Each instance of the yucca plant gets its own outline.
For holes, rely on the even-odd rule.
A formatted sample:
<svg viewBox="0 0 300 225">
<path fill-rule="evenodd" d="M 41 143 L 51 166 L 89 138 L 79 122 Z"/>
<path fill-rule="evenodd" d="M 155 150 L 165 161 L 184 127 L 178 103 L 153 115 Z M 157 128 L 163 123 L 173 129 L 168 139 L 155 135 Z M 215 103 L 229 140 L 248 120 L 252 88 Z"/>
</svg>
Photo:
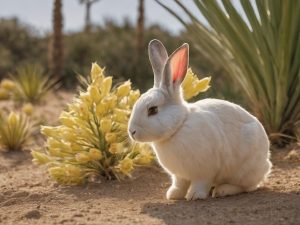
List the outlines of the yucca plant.
<svg viewBox="0 0 300 225">
<path fill-rule="evenodd" d="M 17 69 L 15 74 L 10 75 L 11 78 L 15 85 L 12 91 L 12 98 L 17 101 L 26 102 L 37 103 L 52 89 L 58 84 L 57 80 L 43 73 L 43 69 L 40 65 L 28 64 Z"/>
<path fill-rule="evenodd" d="M 29 144 L 31 139 L 31 135 L 32 135 L 36 128 L 35 124 L 26 114 L 22 113 L 11 112 L 8 116 L 3 114 L 5 113 L 0 114 L 0 150 L 21 150 L 25 148 L 27 144 Z"/>
<path fill-rule="evenodd" d="M 173 0 L 182 9 L 182 13 L 176 12 L 161 1 L 155 0 L 181 22 L 189 32 L 195 46 L 210 59 L 224 68 L 229 76 L 237 81 L 241 86 L 249 104 L 248 106 L 263 123 L 271 139 L 276 143 L 280 143 L 284 140 L 295 140 L 296 126 L 300 119 L 300 17 L 300 1 L 286 0 L 258 0 L 254 1 L 246 0 L 236 1 L 220 0 L 194 0 L 195 7 L 207 21 L 201 19 L 193 14 L 183 1 Z M 183 18 L 187 16 L 191 22 L 186 22 Z M 243 13 L 236 9 L 239 4 Z"/>
<path fill-rule="evenodd" d="M 93 64 L 91 74 L 85 82 L 80 93 L 69 106 L 67 111 L 63 111 L 60 116 L 61 125 L 57 126 L 43 126 L 41 129 L 42 134 L 46 136 L 47 140 L 45 149 L 41 150 L 32 151 L 34 161 L 39 164 L 48 164 L 50 176 L 60 183 L 69 185 L 80 184 L 94 177 L 103 177 L 107 179 L 122 179 L 129 176 L 136 166 L 149 165 L 154 157 L 149 145 L 140 143 L 134 143 L 130 141 L 127 135 L 127 128 L 130 113 L 134 104 L 140 95 L 139 90 L 132 90 L 130 81 L 125 82 L 112 88 L 112 76 L 104 76 L 104 70 L 96 64 Z M 184 84 L 185 96 L 192 97 L 205 90 L 209 87 L 210 78 L 206 78 L 199 80 L 190 69 Z"/>
</svg>

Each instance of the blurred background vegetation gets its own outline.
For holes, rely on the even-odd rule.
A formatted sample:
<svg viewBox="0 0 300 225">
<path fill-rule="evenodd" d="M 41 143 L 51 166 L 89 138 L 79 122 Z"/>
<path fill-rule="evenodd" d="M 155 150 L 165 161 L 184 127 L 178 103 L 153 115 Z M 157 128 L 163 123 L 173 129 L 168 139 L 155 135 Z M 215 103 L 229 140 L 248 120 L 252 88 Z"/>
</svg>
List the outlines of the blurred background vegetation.
<svg viewBox="0 0 300 225">
<path fill-rule="evenodd" d="M 52 15 L 52 32 L 41 35 L 35 28 L 22 22 L 16 18 L 0 19 L 0 79 L 17 74 L 21 67 L 31 65 L 38 65 L 43 68 L 45 76 L 53 77 L 60 80 L 63 88 L 69 90 L 74 91 L 77 85 L 77 74 L 89 74 L 91 63 L 96 62 L 106 69 L 106 73 L 113 76 L 119 82 L 130 78 L 134 87 L 139 88 L 142 92 L 153 86 L 153 77 L 147 53 L 147 45 L 151 39 L 155 38 L 161 40 L 170 52 L 186 41 L 190 44 L 190 66 L 199 77 L 212 75 L 212 88 L 200 98 L 211 97 L 226 99 L 239 104 L 258 116 L 275 142 L 280 145 L 296 139 L 300 118 L 299 69 L 300 39 L 299 16 L 300 4 L 293 4 L 293 0 L 240 1 L 238 10 L 234 1 L 194 1 L 196 7 L 192 10 L 187 7 L 185 1 L 172 0 L 180 7 L 183 13 L 176 12 L 164 1 L 157 1 L 157 7 L 162 7 L 168 11 L 184 25 L 185 29 L 175 34 L 155 24 L 145 27 L 145 0 L 136 0 L 138 4 L 135 22 L 124 19 L 122 23 L 118 23 L 113 20 L 108 20 L 102 25 L 91 23 L 91 8 L 101 0 L 78 0 L 78 4 L 84 5 L 85 15 L 85 24 L 82 31 L 70 32 L 64 32 L 63 0 L 53 0 Z M 198 18 L 201 13 L 206 20 Z M 199 14 L 193 14 L 197 9 Z"/>
<path fill-rule="evenodd" d="M 174 34 L 158 25 L 153 25 L 143 28 L 143 37 L 141 42 L 141 46 L 137 47 L 136 39 L 137 37 L 137 29 L 136 25 L 125 19 L 123 24 L 118 24 L 111 20 L 107 20 L 104 25 L 89 25 L 89 31 L 87 32 L 85 27 L 83 31 L 68 33 L 63 34 L 63 45 L 64 57 L 58 61 L 64 63 L 59 76 L 63 82 L 63 87 L 72 90 L 76 84 L 76 74 L 88 74 L 92 62 L 97 62 L 106 69 L 107 74 L 112 74 L 116 79 L 121 80 L 131 79 L 135 86 L 144 91 L 153 85 L 153 76 L 151 66 L 148 59 L 147 46 L 150 40 L 154 38 L 161 40 L 170 52 L 174 50 L 184 42 L 189 42 L 189 35 L 186 31 L 179 34 Z M 41 36 L 35 29 L 35 28 L 23 23 L 16 18 L 12 19 L 0 19 L 0 55 L 1 59 L 0 66 L 0 78 L 6 77 L 10 73 L 14 73 L 18 67 L 28 64 L 38 64 L 42 66 L 49 76 L 51 73 L 51 63 L 49 62 L 51 47 L 51 33 Z M 228 98 L 240 102 L 242 101 L 240 97 L 234 98 L 239 89 L 229 82 L 225 81 L 223 69 L 210 62 L 194 48 L 190 47 L 190 65 L 195 73 L 204 76 L 213 74 L 213 84 L 212 95 L 223 98 Z"/>
<path fill-rule="evenodd" d="M 108 74 L 112 74 L 120 79 L 131 79 L 135 84 L 143 89 L 148 88 L 153 84 L 153 76 L 147 53 L 147 44 L 151 39 L 156 38 L 162 41 L 171 52 L 184 42 L 187 42 L 188 35 L 184 33 L 176 36 L 165 30 L 156 24 L 145 29 L 144 34 L 143 46 L 141 56 L 136 64 L 134 61 L 135 57 L 136 46 L 134 41 L 136 33 L 136 29 L 134 25 L 125 20 L 122 25 L 118 25 L 111 21 L 107 21 L 104 26 L 93 26 L 91 31 L 87 33 L 83 31 L 79 32 L 69 33 L 64 35 L 65 62 L 62 73 L 64 83 L 68 88 L 72 88 L 76 79 L 76 73 L 84 74 L 88 74 L 92 62 L 97 61 L 101 66 L 105 66 Z M 2 78 L 20 66 L 30 63 L 40 64 L 49 72 L 49 67 L 47 58 L 48 54 L 48 48 L 50 36 L 40 37 L 34 29 L 28 25 L 20 23 L 17 19 L 0 19 L 0 52 L 2 60 L 0 63 L 0 76 Z M 223 73 L 216 68 L 195 51 L 191 47 L 191 67 L 199 73 L 205 75 L 209 73 Z"/>
</svg>

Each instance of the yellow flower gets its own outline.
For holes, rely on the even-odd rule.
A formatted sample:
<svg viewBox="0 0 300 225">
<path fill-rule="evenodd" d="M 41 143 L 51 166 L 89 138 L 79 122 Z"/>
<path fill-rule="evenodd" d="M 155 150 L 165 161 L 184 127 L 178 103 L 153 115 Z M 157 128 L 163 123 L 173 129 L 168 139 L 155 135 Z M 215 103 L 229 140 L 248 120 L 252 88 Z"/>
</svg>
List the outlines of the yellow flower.
<svg viewBox="0 0 300 225">
<path fill-rule="evenodd" d="M 95 148 L 93 148 L 89 150 L 89 155 L 90 159 L 95 160 L 99 160 L 103 158 L 102 152 L 99 150 Z"/>
<path fill-rule="evenodd" d="M 67 105 L 69 113 L 70 112 L 75 113 L 73 112 L 79 113 L 80 105 L 80 101 L 79 103 L 78 99 L 74 99 L 73 102 L 74 103 L 68 103 Z"/>
<path fill-rule="evenodd" d="M 130 112 L 126 110 L 118 109 L 114 109 L 114 119 L 116 122 L 123 123 L 127 123 L 128 121 L 128 119 Z"/>
<path fill-rule="evenodd" d="M 196 87 L 197 91 L 202 92 L 203 92 L 207 91 L 210 86 L 211 77 L 206 77 L 200 80 L 196 83 Z"/>
<path fill-rule="evenodd" d="M 136 164 L 143 165 L 147 165 L 151 163 L 153 159 L 153 156 L 147 155 L 142 155 L 141 154 L 137 155 L 134 159 L 134 161 Z"/>
<path fill-rule="evenodd" d="M 182 86 L 183 90 L 187 90 L 192 87 L 192 85 L 194 81 L 196 78 L 196 77 L 193 73 L 191 69 L 188 69 L 186 76 L 182 83 Z"/>
<path fill-rule="evenodd" d="M 128 95 L 131 89 L 131 82 L 129 81 L 127 81 L 125 82 L 117 88 L 117 96 L 120 97 L 124 97 L 124 96 Z"/>
<path fill-rule="evenodd" d="M 79 114 L 81 118 L 82 116 L 82 119 L 87 120 L 89 119 L 89 112 L 88 108 L 84 105 L 80 105 L 79 110 Z"/>
<path fill-rule="evenodd" d="M 84 148 L 82 146 L 75 143 L 71 143 L 71 145 L 70 146 L 73 152 L 79 152 L 84 150 Z"/>
<path fill-rule="evenodd" d="M 185 78 L 182 84 L 184 99 L 188 100 L 197 95 L 201 92 L 205 92 L 210 87 L 209 85 L 211 78 L 212 77 L 206 77 L 200 80 L 198 79 L 197 75 L 194 74 L 191 69 L 189 69 Z"/>
<path fill-rule="evenodd" d="M 37 151 L 32 151 L 31 154 L 33 157 L 33 162 L 37 163 L 38 164 L 43 164 L 47 163 L 51 161 L 48 155 L 45 154 Z"/>
<path fill-rule="evenodd" d="M 96 63 L 92 63 L 91 76 L 93 82 L 97 77 L 102 76 L 103 69 Z"/>
<path fill-rule="evenodd" d="M 110 143 L 109 151 L 110 153 L 115 154 L 121 153 L 123 148 L 123 145 L 119 143 L 112 143 L 111 145 Z"/>
<path fill-rule="evenodd" d="M 0 100 L 7 100 L 9 97 L 9 92 L 3 88 L 0 87 Z"/>
<path fill-rule="evenodd" d="M 22 111 L 29 116 L 32 115 L 33 111 L 33 107 L 32 104 L 28 103 L 24 104 L 24 106 L 22 107 Z"/>
<path fill-rule="evenodd" d="M 110 92 L 112 84 L 112 77 L 110 76 L 108 77 L 106 77 L 103 81 L 101 85 L 101 90 L 102 96 L 104 96 L 108 94 Z"/>
<path fill-rule="evenodd" d="M 135 146 L 134 150 L 138 152 L 139 154 L 134 158 L 134 162 L 137 164 L 142 165 L 146 165 L 151 163 L 154 157 L 153 153 L 152 152 L 151 147 L 147 144 L 143 143 L 139 143 Z"/>
<path fill-rule="evenodd" d="M 129 107 L 131 106 L 129 105 L 127 100 L 123 98 L 122 100 L 118 102 L 118 108 L 126 110 L 127 109 L 131 109 Z"/>
<path fill-rule="evenodd" d="M 133 106 L 134 104 L 140 96 L 140 91 L 138 90 L 134 90 L 136 91 L 131 90 L 129 95 L 128 102 L 130 106 Z"/>
<path fill-rule="evenodd" d="M 118 130 L 122 131 L 127 132 L 128 128 L 128 123 L 116 123 Z"/>
<path fill-rule="evenodd" d="M 78 138 L 78 137 L 75 132 L 71 131 L 63 131 L 62 134 L 61 138 L 63 138 L 67 141 L 71 143 L 75 142 Z"/>
<path fill-rule="evenodd" d="M 101 96 L 97 88 L 96 87 L 92 85 L 93 86 L 89 86 L 88 88 L 88 91 L 92 100 L 93 101 L 97 103 L 98 102 L 101 100 Z"/>
<path fill-rule="evenodd" d="M 47 140 L 47 144 L 50 149 L 52 149 L 50 148 L 56 149 L 54 148 L 59 149 L 64 152 L 72 152 L 71 149 L 70 144 L 68 143 L 63 142 L 63 140 L 57 140 L 51 137 L 50 136 Z"/>
<path fill-rule="evenodd" d="M 101 119 L 100 124 L 101 131 L 104 133 L 110 132 L 112 127 L 112 123 L 111 119 L 106 118 L 102 118 L 104 119 Z"/>
<path fill-rule="evenodd" d="M 108 104 L 102 101 L 100 103 L 96 105 L 96 114 L 101 116 L 102 115 L 107 111 L 108 105 Z"/>
<path fill-rule="evenodd" d="M 105 138 L 105 139 L 108 143 L 112 143 L 116 141 L 117 137 L 115 133 L 106 133 Z"/>
<path fill-rule="evenodd" d="M 15 87 L 15 83 L 12 81 L 8 79 L 3 79 L 1 83 L 1 87 L 7 90 L 11 90 Z"/>
<path fill-rule="evenodd" d="M 52 167 L 48 169 L 48 173 L 49 172 L 51 176 L 55 178 L 60 177 L 65 175 L 65 171 L 64 168 L 57 166 L 56 167 Z"/>
<path fill-rule="evenodd" d="M 59 128 L 57 127 L 45 126 L 41 126 L 41 133 L 46 136 L 56 138 L 61 138 L 60 135 Z"/>
<path fill-rule="evenodd" d="M 81 99 L 82 103 L 86 105 L 86 106 L 90 106 L 92 103 L 93 102 L 91 96 L 90 97 L 89 93 L 85 93 L 81 92 L 79 98 Z"/>
<path fill-rule="evenodd" d="M 68 127 L 72 127 L 76 125 L 76 124 L 73 118 L 72 119 L 72 114 L 69 112 L 67 112 L 63 111 L 60 115 L 59 117 L 59 121 L 64 125 Z"/>
<path fill-rule="evenodd" d="M 59 119 L 62 124 L 68 127 L 72 127 L 77 125 L 76 124 L 74 120 L 72 119 L 74 118 L 68 117 L 63 117 L 61 115 Z"/>
<path fill-rule="evenodd" d="M 90 159 L 89 155 L 88 155 L 84 153 L 77 153 L 75 157 L 78 162 L 83 164 L 88 162 L 92 159 Z"/>
<path fill-rule="evenodd" d="M 64 166 L 57 166 L 49 168 L 48 171 L 52 178 L 61 183 L 66 184 L 72 185 L 77 184 L 83 183 L 84 179 L 84 175 L 83 177 L 81 170 L 77 167 L 72 165 L 66 165 Z"/>
<path fill-rule="evenodd" d="M 103 98 L 103 102 L 105 102 L 110 109 L 116 108 L 115 107 L 117 103 L 117 96 L 113 95 L 108 97 L 107 96 L 104 100 Z"/>
<path fill-rule="evenodd" d="M 76 131 L 75 131 L 78 136 L 81 140 L 90 141 L 96 140 L 95 139 L 95 134 L 91 131 L 92 130 L 88 127 L 80 129 L 76 129 Z"/>
<path fill-rule="evenodd" d="M 68 154 L 62 152 L 61 149 L 50 147 L 49 148 L 48 152 L 49 150 L 49 155 L 51 156 L 60 157 L 64 157 Z"/>
<path fill-rule="evenodd" d="M 133 169 L 133 161 L 129 158 L 124 158 L 124 159 L 120 161 L 117 167 L 120 171 L 121 172 L 126 175 L 130 175 L 129 174 Z"/>
<path fill-rule="evenodd" d="M 78 178 L 82 176 L 82 172 L 80 168 L 76 166 L 72 165 L 66 165 L 65 168 L 65 172 L 70 176 L 74 178 Z"/>
<path fill-rule="evenodd" d="M 188 100 L 195 96 L 197 93 L 191 86 L 189 89 L 185 89 L 183 95 L 184 95 L 184 99 L 187 100 Z"/>
</svg>

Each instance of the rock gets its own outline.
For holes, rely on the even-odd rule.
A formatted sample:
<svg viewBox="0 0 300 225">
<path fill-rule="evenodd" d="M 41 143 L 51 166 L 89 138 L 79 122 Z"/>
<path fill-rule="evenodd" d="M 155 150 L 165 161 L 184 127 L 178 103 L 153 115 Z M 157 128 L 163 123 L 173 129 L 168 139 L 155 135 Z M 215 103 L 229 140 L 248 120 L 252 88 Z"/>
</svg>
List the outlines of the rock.
<svg viewBox="0 0 300 225">
<path fill-rule="evenodd" d="M 30 219 L 39 219 L 41 217 L 41 213 L 37 210 L 32 210 L 28 211 L 28 212 L 24 214 L 24 217 Z"/>
</svg>

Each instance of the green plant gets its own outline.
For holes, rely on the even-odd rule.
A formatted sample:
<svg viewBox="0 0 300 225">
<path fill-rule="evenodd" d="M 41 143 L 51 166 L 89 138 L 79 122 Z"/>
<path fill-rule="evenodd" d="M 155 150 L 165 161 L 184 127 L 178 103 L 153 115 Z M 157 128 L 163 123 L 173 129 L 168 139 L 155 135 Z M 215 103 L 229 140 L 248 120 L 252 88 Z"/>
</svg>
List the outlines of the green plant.
<svg viewBox="0 0 300 225">
<path fill-rule="evenodd" d="M 30 119 L 26 114 L 12 112 L 7 116 L 0 114 L 0 147 L 1 149 L 12 150 L 22 150 L 30 142 L 30 138 L 32 134 L 35 130 L 35 123 L 32 121 Z"/>
<path fill-rule="evenodd" d="M 187 8 L 184 3 L 177 0 L 173 1 L 182 9 L 183 13 L 177 13 L 161 1 L 155 0 L 178 19 L 187 29 L 194 43 L 201 52 L 224 68 L 228 75 L 237 81 L 242 88 L 251 109 L 264 125 L 271 139 L 278 144 L 288 139 L 295 139 L 295 125 L 300 119 L 300 43 L 300 1 L 284 0 L 267 0 L 263 1 L 259 0 L 253 2 L 249 0 L 236 1 L 218 0 L 194 0 L 195 6 L 204 17 L 206 21 L 200 19 Z M 236 3 L 240 3 L 243 14 L 236 9 Z M 190 23 L 185 22 L 183 16 L 188 16 Z"/>
<path fill-rule="evenodd" d="M 20 67 L 16 70 L 16 74 L 10 76 L 15 85 L 15 86 L 12 90 L 12 95 L 13 99 L 18 101 L 36 103 L 40 101 L 50 90 L 54 88 L 57 83 L 57 80 L 48 76 L 43 73 L 43 69 L 40 65 L 27 64 L 27 65 Z"/>
</svg>

